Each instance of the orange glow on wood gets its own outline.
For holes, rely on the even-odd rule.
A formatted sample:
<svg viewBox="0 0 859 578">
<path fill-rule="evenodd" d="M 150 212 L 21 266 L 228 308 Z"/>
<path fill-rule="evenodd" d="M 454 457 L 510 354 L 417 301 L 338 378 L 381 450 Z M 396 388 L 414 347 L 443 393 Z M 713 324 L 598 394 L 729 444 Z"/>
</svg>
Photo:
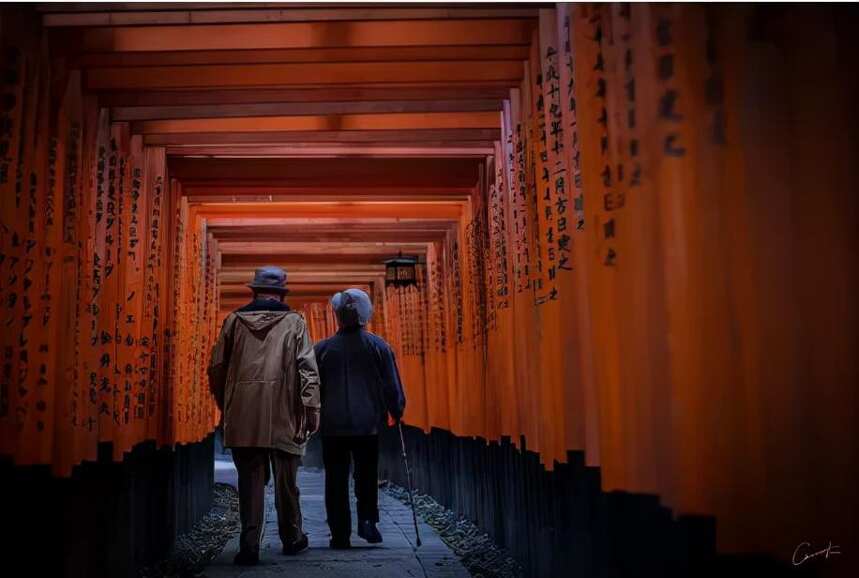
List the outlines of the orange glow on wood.
<svg viewBox="0 0 859 578">
<path fill-rule="evenodd" d="M 497 123 L 497 114 L 490 112 L 442 112 L 435 113 L 345 114 L 341 115 L 268 117 L 220 118 L 151 121 L 142 121 L 136 125 L 140 132 L 147 134 L 154 133 L 164 134 L 173 133 L 225 132 L 314 131 L 355 130 L 473 129 L 494 128 Z"/>
<path fill-rule="evenodd" d="M 440 62 L 351 62 L 347 64 L 337 63 L 306 63 L 180 66 L 163 67 L 90 69 L 86 73 L 87 88 L 94 90 L 149 90 L 204 87 L 254 87 L 299 85 L 405 83 L 515 81 L 521 77 L 521 63 L 513 61 L 444 61 Z"/>
<path fill-rule="evenodd" d="M 489 20 L 403 21 L 375 22 L 331 22 L 237 25 L 201 25 L 190 28 L 167 26 L 100 28 L 88 29 L 83 35 L 71 34 L 85 52 L 139 52 L 187 50 L 229 50 L 382 46 L 456 46 L 529 44 L 531 22 L 527 20 Z"/>
<path fill-rule="evenodd" d="M 856 214 L 855 50 L 835 12 L 817 7 L 784 8 L 777 16 L 744 6 L 561 4 L 515 13 L 457 18 L 457 8 L 392 8 L 388 20 L 342 20 L 351 9 L 314 9 L 325 21 L 234 23 L 218 11 L 125 9 L 90 13 L 57 6 L 50 36 L 20 22 L 25 10 L 3 12 L 0 58 L 9 71 L 0 150 L 0 452 L 20 464 L 48 464 L 63 477 L 108 441 L 117 459 L 143 439 L 167 445 L 199 441 L 219 419 L 204 379 L 208 350 L 227 312 L 247 302 L 253 268 L 268 263 L 285 265 L 295 292 L 286 300 L 304 315 L 316 340 L 337 330 L 329 295 L 352 284 L 370 291 L 377 314 L 372 327 L 397 351 L 409 399 L 405 422 L 421 428 L 526 444 L 550 470 L 573 450 L 599 471 L 602 488 L 654 495 L 675 514 L 715 515 L 721 550 L 788 552 L 811 533 L 852 537 L 848 512 L 855 510 L 857 351 L 855 230 Z M 383 259 L 400 251 L 421 257 L 417 287 L 385 288 Z M 170 21 L 206 13 L 207 24 Z"/>
</svg>

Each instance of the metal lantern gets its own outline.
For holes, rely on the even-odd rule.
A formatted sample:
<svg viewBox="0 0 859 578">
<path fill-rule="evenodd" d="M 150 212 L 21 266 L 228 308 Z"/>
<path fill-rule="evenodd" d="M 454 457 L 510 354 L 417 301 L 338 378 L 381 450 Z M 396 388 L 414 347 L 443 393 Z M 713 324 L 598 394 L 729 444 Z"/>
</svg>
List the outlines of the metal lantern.
<svg viewBox="0 0 859 578">
<path fill-rule="evenodd" d="M 413 257 L 404 257 L 401 252 L 397 257 L 385 261 L 386 270 L 385 283 L 387 287 L 391 285 L 399 287 L 403 287 L 411 285 L 416 285 L 417 281 L 416 268 L 417 258 Z"/>
</svg>

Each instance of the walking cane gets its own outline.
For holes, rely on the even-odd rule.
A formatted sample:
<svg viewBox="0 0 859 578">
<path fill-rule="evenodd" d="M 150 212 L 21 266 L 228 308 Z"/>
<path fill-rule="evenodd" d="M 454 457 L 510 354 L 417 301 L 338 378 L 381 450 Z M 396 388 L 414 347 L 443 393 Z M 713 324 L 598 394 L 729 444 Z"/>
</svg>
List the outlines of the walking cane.
<svg viewBox="0 0 859 578">
<path fill-rule="evenodd" d="M 397 423 L 401 444 L 402 456 L 408 483 L 409 500 L 412 511 L 416 537 L 416 546 L 421 547 L 421 541 L 419 533 L 414 501 L 413 489 L 410 471 L 409 467 L 401 422 L 397 419 Z"/>
</svg>

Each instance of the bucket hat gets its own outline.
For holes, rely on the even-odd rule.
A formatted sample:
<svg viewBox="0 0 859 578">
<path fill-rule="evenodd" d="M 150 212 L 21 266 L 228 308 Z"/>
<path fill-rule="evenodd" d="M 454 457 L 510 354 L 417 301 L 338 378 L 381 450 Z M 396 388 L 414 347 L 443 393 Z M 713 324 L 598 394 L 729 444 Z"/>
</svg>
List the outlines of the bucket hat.
<svg viewBox="0 0 859 578">
<path fill-rule="evenodd" d="M 288 293 L 288 289 L 286 288 L 287 276 L 286 272 L 278 266 L 266 266 L 256 269 L 253 281 L 247 285 L 249 288 L 260 291 L 269 291 L 284 294 Z"/>
</svg>

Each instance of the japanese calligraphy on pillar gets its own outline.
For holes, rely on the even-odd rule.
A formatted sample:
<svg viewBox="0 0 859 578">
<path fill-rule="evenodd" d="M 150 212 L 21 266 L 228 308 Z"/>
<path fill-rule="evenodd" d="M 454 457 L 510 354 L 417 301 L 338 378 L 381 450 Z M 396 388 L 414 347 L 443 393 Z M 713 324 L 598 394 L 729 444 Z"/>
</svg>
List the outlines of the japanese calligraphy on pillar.
<svg viewBox="0 0 859 578">
<path fill-rule="evenodd" d="M 146 415 L 146 398 L 149 379 L 149 367 L 148 352 L 141 342 L 146 333 L 143 323 L 145 297 L 146 257 L 145 244 L 141 241 L 145 231 L 147 217 L 144 179 L 145 159 L 138 138 L 134 137 L 128 165 L 130 185 L 130 197 L 125 215 L 128 219 L 125 242 L 126 276 L 124 302 L 124 314 L 125 336 L 123 342 L 125 349 L 124 372 L 131 375 L 127 380 L 132 386 L 124 393 L 129 399 L 128 411 L 124 406 L 124 415 L 140 424 Z"/>
<path fill-rule="evenodd" d="M 107 114 L 104 110 L 99 116 L 98 135 L 96 141 L 95 168 L 94 221 L 92 225 L 93 238 L 91 244 L 92 257 L 87 314 L 89 339 L 88 356 L 86 363 L 89 402 L 98 406 L 94 410 L 99 417 L 98 423 L 91 415 L 87 427 L 92 431 L 101 420 L 101 416 L 109 412 L 102 399 L 102 392 L 110 389 L 110 379 L 102 374 L 105 368 L 111 364 L 110 353 L 103 352 L 103 347 L 112 341 L 109 333 L 104 343 L 100 325 L 102 314 L 103 294 L 105 290 L 105 254 L 107 193 L 108 183 L 108 148 L 109 130 Z"/>
<path fill-rule="evenodd" d="M 33 314 L 33 276 L 36 221 L 32 205 L 38 180 L 33 170 L 37 164 L 34 146 L 40 95 L 37 81 L 41 79 L 38 59 L 31 56 L 20 58 L 18 71 L 21 75 L 21 115 L 18 125 L 14 183 L 7 183 L 3 191 L 6 264 L 5 285 L 6 289 L 4 333 L 4 375 L 8 370 L 7 407 L 9 421 L 4 423 L 4 436 L 11 443 L 18 442 L 18 452 L 22 451 L 21 434 L 29 413 L 31 385 L 28 381 L 31 358 L 30 342 Z"/>
<path fill-rule="evenodd" d="M 145 324 L 141 342 L 143 349 L 141 361 L 148 362 L 149 385 L 147 415 L 150 418 L 154 416 L 162 378 L 161 369 L 162 358 L 160 333 L 162 329 L 161 324 L 161 292 L 162 250 L 163 244 L 162 221 L 164 178 L 162 174 L 155 174 L 152 179 L 149 193 L 148 242 L 145 271 L 145 291 L 143 315 Z M 154 170 L 151 163 L 149 169 Z"/>
<path fill-rule="evenodd" d="M 636 56 L 632 45 L 631 10 L 638 9 L 630 4 L 623 4 L 618 9 L 617 14 L 618 42 L 621 61 L 623 84 L 623 95 L 620 107 L 623 112 L 620 116 L 621 134 L 626 136 L 618 141 L 618 151 L 621 162 L 617 167 L 617 175 L 618 187 L 624 188 L 625 192 L 619 193 L 619 198 L 624 200 L 625 205 L 626 195 L 632 193 L 641 186 L 642 170 L 638 119 L 635 66 Z"/>
<path fill-rule="evenodd" d="M 603 185 L 607 188 L 603 200 L 603 213 L 599 231 L 601 251 L 605 265 L 614 265 L 617 258 L 616 242 L 621 220 L 621 211 L 625 206 L 628 194 L 641 186 L 642 171 L 640 159 L 636 96 L 635 56 L 632 44 L 631 12 L 634 7 L 630 3 L 612 5 L 610 34 L 606 60 L 611 78 L 611 86 L 617 88 L 607 98 L 610 121 L 610 162 L 603 170 Z"/>
<path fill-rule="evenodd" d="M 67 476 L 80 460 L 95 458 L 97 442 L 112 442 L 115 458 L 149 436 L 164 443 L 198 440 L 214 426 L 211 398 L 201 385 L 205 358 L 216 330 L 213 322 L 218 312 L 216 249 L 204 247 L 205 231 L 193 220 L 194 236 L 176 243 L 184 253 L 178 284 L 171 279 L 173 242 L 163 233 L 162 216 L 175 204 L 164 196 L 164 150 L 144 151 L 141 137 L 130 137 L 128 124 L 110 124 L 109 113 L 81 89 L 80 72 L 65 70 L 63 63 L 51 62 L 44 44 L 34 37 L 21 47 L 8 46 L 9 36 L 0 40 L 0 267 L 0 435 L 0 453 L 20 464 L 52 464 L 54 473 Z M 153 389 L 173 390 L 172 384 L 162 384 L 163 347 L 158 338 L 169 333 L 166 325 L 182 327 L 185 323 L 182 371 L 173 377 L 182 395 L 176 400 L 151 395 Z M 161 319 L 170 299 L 170 288 L 182 284 L 182 319 Z M 175 405 L 184 420 L 182 429 L 167 420 L 145 420 L 164 410 L 167 416 Z M 4 33 L 11 25 L 4 11 Z"/>
<path fill-rule="evenodd" d="M 54 349 L 57 332 L 57 320 L 54 303 L 59 290 L 59 265 L 57 260 L 61 241 L 62 211 L 58 211 L 58 171 L 63 169 L 63 162 L 59 157 L 62 153 L 59 139 L 53 135 L 49 142 L 47 164 L 47 179 L 43 186 L 39 205 L 40 231 L 39 239 L 40 271 L 38 305 L 38 325 L 36 350 L 37 354 L 36 375 L 35 427 L 37 432 L 44 432 L 47 425 L 53 421 L 53 412 L 50 406 L 56 369 Z M 50 442 L 41 444 L 45 448 L 50 448 Z"/>
<path fill-rule="evenodd" d="M 460 259 L 460 249 L 458 239 L 454 238 L 450 244 L 450 277 L 452 285 L 452 298 L 454 302 L 454 331 L 455 341 L 458 345 L 464 342 L 464 315 L 461 264 Z"/>
<path fill-rule="evenodd" d="M 481 214 L 474 218 L 466 227 L 467 264 L 469 277 L 469 298 L 471 302 L 471 309 L 472 317 L 471 322 L 472 336 L 475 343 L 486 333 L 486 309 L 484 263 L 484 255 L 487 249 L 484 219 Z"/>
<path fill-rule="evenodd" d="M 493 166 L 493 174 L 494 180 L 490 183 L 488 204 L 490 249 L 492 266 L 491 271 L 490 291 L 492 299 L 492 306 L 488 312 L 490 325 L 494 328 L 497 317 L 497 311 L 510 308 L 509 297 L 509 289 L 507 241 L 507 217 L 506 196 L 501 144 L 496 142 L 496 162 Z"/>
<path fill-rule="evenodd" d="M 113 343 L 110 347 L 112 357 L 110 370 L 113 374 L 111 381 L 112 418 L 114 425 L 127 424 L 130 412 L 130 397 L 133 368 L 124 362 L 125 296 L 125 207 L 129 201 L 126 197 L 125 182 L 127 163 L 124 147 L 120 147 L 118 128 L 113 126 L 110 144 L 111 152 L 109 166 L 110 181 L 108 191 L 107 219 L 108 235 L 106 240 L 107 250 L 106 280 L 111 287 L 111 294 L 113 316 L 112 325 Z"/>
<path fill-rule="evenodd" d="M 81 341 L 81 320 L 80 311 L 82 296 L 83 246 L 78 233 L 80 225 L 82 203 L 80 181 L 81 149 L 81 124 L 77 121 L 71 121 L 66 134 L 62 208 L 62 268 L 63 296 L 61 307 L 64 311 L 63 333 L 71 336 L 71 344 L 63 347 L 61 353 L 63 378 L 71 389 L 67 402 L 70 424 L 76 427 L 83 424 L 79 364 Z"/>
<path fill-rule="evenodd" d="M 623 198 L 616 194 L 614 188 L 615 171 L 613 167 L 610 132 L 608 81 L 605 47 L 611 30 L 609 26 L 612 20 L 603 13 L 603 7 L 596 8 L 591 19 L 592 29 L 592 41 L 597 44 L 596 57 L 593 67 L 596 75 L 595 97 L 600 106 L 598 120 L 600 128 L 600 155 L 599 160 L 601 183 L 601 221 L 602 230 L 597 232 L 601 237 L 600 250 L 602 263 L 607 266 L 615 266 L 617 259 L 617 249 L 614 242 L 616 222 L 612 213 L 623 206 Z"/>
<path fill-rule="evenodd" d="M 81 126 L 75 122 L 70 125 L 67 136 L 65 151 L 65 163 L 63 203 L 63 242 L 71 244 L 76 244 L 79 210 L 79 186 L 78 186 L 81 138 Z"/>
<path fill-rule="evenodd" d="M 564 156 L 565 150 L 565 133 L 558 49 L 556 45 L 556 27 L 553 13 L 551 20 L 541 16 L 540 48 L 541 52 L 543 113 L 544 124 L 547 128 L 545 154 L 541 152 L 541 159 L 543 163 L 540 186 L 544 191 L 544 217 L 546 225 L 545 235 L 547 262 L 547 278 L 549 285 L 543 300 L 556 301 L 559 295 L 558 275 L 562 271 L 571 271 L 571 227 L 569 221 L 569 194 L 567 188 L 567 170 Z"/>
<path fill-rule="evenodd" d="M 17 159 L 20 124 L 21 103 L 23 88 L 23 56 L 18 48 L 11 46 L 3 46 L 2 62 L 3 72 L 0 82 L 2 103 L 0 107 L 0 190 L 7 191 L 6 186 L 14 182 L 12 176 L 13 168 L 16 164 Z"/>
<path fill-rule="evenodd" d="M 37 217 L 39 211 L 41 178 L 37 171 L 39 167 L 39 151 L 33 149 L 27 160 L 27 169 L 25 204 L 25 226 L 23 238 L 23 257 L 21 303 L 23 308 L 19 337 L 18 380 L 18 404 L 16 410 L 16 425 L 19 430 L 23 429 L 36 403 L 32 397 L 34 393 L 33 389 L 36 373 L 32 371 L 34 364 L 39 365 L 42 355 L 34 355 L 35 351 L 31 344 L 35 333 L 36 301 L 36 264 L 40 259 L 41 245 L 40 241 L 41 225 Z"/>
<path fill-rule="evenodd" d="M 18 299 L 18 272 L 20 257 L 16 252 L 21 241 L 17 231 L 16 177 L 18 163 L 24 83 L 24 58 L 19 49 L 12 46 L 2 46 L 2 75 L 0 87 L 2 102 L 0 109 L 0 307 L 2 311 L 2 330 L 0 354 L 0 418 L 8 417 L 10 410 L 15 369 L 15 347 L 11 329 L 15 317 L 15 310 Z M 11 444 L 11 438 L 6 443 Z"/>
<path fill-rule="evenodd" d="M 515 188 L 513 211 L 514 227 L 514 237 L 516 241 L 516 257 L 515 261 L 516 287 L 517 293 L 530 289 L 532 285 L 531 278 L 531 255 L 529 237 L 529 221 L 530 197 L 528 189 L 526 151 L 528 140 L 522 122 L 516 119 L 513 136 Z"/>
<path fill-rule="evenodd" d="M 434 351 L 441 353 L 447 352 L 447 309 L 444 297 L 445 293 L 444 285 L 445 277 L 442 262 L 437 252 L 431 262 L 432 268 L 431 275 L 430 296 L 434 320 L 435 330 Z"/>
<path fill-rule="evenodd" d="M 486 196 L 487 226 L 487 242 L 488 258 L 484 268 L 487 277 L 486 282 L 486 319 L 487 329 L 494 329 L 496 325 L 497 300 L 495 286 L 497 279 L 496 271 L 498 267 L 496 251 L 496 241 L 494 237 L 497 205 L 497 196 L 495 179 L 493 175 L 488 181 Z M 487 168 L 487 173 L 491 171 L 491 168 Z"/>
<path fill-rule="evenodd" d="M 669 9 L 661 9 L 654 11 L 655 18 L 653 31 L 656 47 L 659 88 L 658 108 L 657 113 L 659 124 L 662 129 L 660 136 L 661 151 L 664 156 L 675 158 L 685 156 L 686 150 L 680 130 L 680 126 L 684 118 L 681 105 L 681 93 L 675 74 L 675 62 L 676 54 L 674 40 L 674 22 Z"/>
<path fill-rule="evenodd" d="M 97 201 L 97 215 L 101 268 L 99 311 L 95 317 L 99 327 L 96 341 L 93 345 L 100 353 L 98 368 L 99 428 L 99 436 L 102 441 L 112 441 L 113 423 L 118 422 L 118 415 L 115 410 L 117 406 L 118 388 L 115 371 L 116 310 L 117 304 L 115 299 L 117 292 L 115 271 L 116 263 L 115 259 L 117 208 L 116 181 L 118 168 L 118 151 L 116 141 L 108 135 L 108 141 L 101 145 L 99 164 L 101 175 L 99 184 L 102 188 Z"/>
<path fill-rule="evenodd" d="M 726 144 L 725 126 L 726 122 L 724 104 L 723 72 L 718 51 L 716 34 L 719 26 L 719 14 L 716 10 L 708 9 L 706 13 L 706 35 L 705 40 L 706 46 L 705 51 L 707 67 L 707 76 L 705 80 L 704 93 L 707 113 L 709 117 L 708 122 L 708 130 L 712 144 L 721 145 Z"/>
<path fill-rule="evenodd" d="M 577 120 L 577 108 L 571 19 L 569 7 L 565 5 L 562 12 L 563 16 L 561 31 L 564 65 L 561 70 L 561 94 L 563 110 L 562 115 L 566 121 L 565 138 L 566 142 L 565 153 L 567 160 L 566 165 L 571 174 L 566 175 L 565 190 L 568 195 L 573 194 L 572 213 L 573 226 L 575 231 L 583 231 L 585 227 L 584 196 L 582 181 L 582 163 Z M 563 255 L 559 258 L 563 261 Z"/>
<path fill-rule="evenodd" d="M 552 237 L 553 213 L 549 171 L 547 166 L 548 160 L 545 110 L 546 106 L 543 90 L 543 73 L 540 62 L 539 41 L 533 48 L 530 71 L 532 76 L 532 96 L 533 108 L 531 114 L 532 147 L 528 149 L 528 166 L 529 184 L 532 188 L 530 200 L 533 204 L 530 208 L 534 226 L 531 233 L 536 261 L 536 266 L 532 276 L 532 285 L 534 304 L 541 305 L 548 301 L 548 294 L 551 290 L 548 276 L 550 265 L 547 251 L 551 244 L 546 236 Z"/>
</svg>

